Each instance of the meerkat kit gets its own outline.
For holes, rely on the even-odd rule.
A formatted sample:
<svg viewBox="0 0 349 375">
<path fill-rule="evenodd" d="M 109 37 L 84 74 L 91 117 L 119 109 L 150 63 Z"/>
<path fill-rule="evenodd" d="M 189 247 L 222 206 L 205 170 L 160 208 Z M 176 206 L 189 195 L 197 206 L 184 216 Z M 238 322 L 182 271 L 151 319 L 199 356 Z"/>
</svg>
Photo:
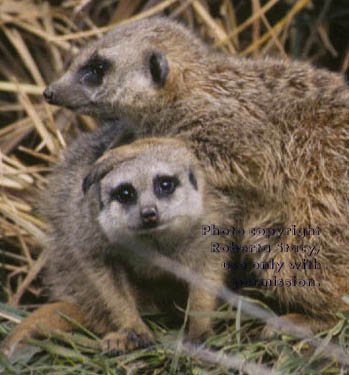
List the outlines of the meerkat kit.
<svg viewBox="0 0 349 375">
<path fill-rule="evenodd" d="M 238 208 L 235 218 L 244 233 L 231 249 L 269 247 L 269 252 L 241 252 L 254 263 L 254 271 L 259 279 L 272 280 L 264 291 L 273 293 L 289 311 L 300 307 L 303 315 L 289 314 L 283 317 L 296 322 L 302 321 L 315 331 L 330 321 L 339 309 L 349 309 L 341 298 L 349 293 L 348 279 L 349 243 L 347 233 L 349 218 L 348 201 L 349 181 L 349 90 L 341 75 L 312 67 L 308 64 L 273 58 L 247 59 L 213 52 L 189 31 L 179 24 L 166 18 L 153 18 L 120 26 L 81 51 L 65 74 L 45 90 L 44 95 L 48 102 L 99 118 L 102 124 L 109 119 L 119 117 L 133 120 L 137 127 L 136 132 L 143 136 L 180 136 L 190 140 L 190 146 L 206 171 L 209 181 L 220 195 L 229 196 Z M 320 228 L 320 234 L 312 236 L 287 235 L 287 228 Z M 302 251 L 308 246 L 316 249 L 316 258 Z M 272 236 L 265 234 L 275 229 L 281 234 Z M 293 280 L 303 279 L 305 287 Z M 322 267 L 314 269 L 314 263 Z"/>
<path fill-rule="evenodd" d="M 176 278 L 176 269 L 173 275 L 156 266 L 156 258 L 170 258 L 190 268 L 219 287 L 223 284 L 227 271 L 221 266 L 224 259 L 221 254 L 211 256 L 209 238 L 201 235 L 201 226 L 208 220 L 226 225 L 230 221 L 221 215 L 222 210 L 235 211 L 229 200 L 219 196 L 205 181 L 204 172 L 184 140 L 152 138 L 142 140 L 107 151 L 95 165 L 91 166 L 100 154 L 108 148 L 116 133 L 113 127 L 107 127 L 93 134 L 82 136 L 72 147 L 62 162 L 51 175 L 48 188 L 41 205 L 41 210 L 52 228 L 49 245 L 50 252 L 45 279 L 50 289 L 52 299 L 60 302 L 44 306 L 31 315 L 8 336 L 3 345 L 3 349 L 8 352 L 15 344 L 27 336 L 40 333 L 41 326 L 49 328 L 67 330 L 73 327 L 53 311 L 59 310 L 105 337 L 101 343 L 106 351 L 121 352 L 148 345 L 154 341 L 153 335 L 141 318 L 140 312 L 146 309 L 161 311 L 166 307 L 174 308 L 176 302 L 185 308 L 186 298 L 189 294 L 191 310 L 208 313 L 216 307 L 216 296 L 204 290 L 193 287 Z M 196 339 L 211 331 L 211 320 L 206 316 L 194 316 L 190 318 L 189 337 Z"/>
</svg>

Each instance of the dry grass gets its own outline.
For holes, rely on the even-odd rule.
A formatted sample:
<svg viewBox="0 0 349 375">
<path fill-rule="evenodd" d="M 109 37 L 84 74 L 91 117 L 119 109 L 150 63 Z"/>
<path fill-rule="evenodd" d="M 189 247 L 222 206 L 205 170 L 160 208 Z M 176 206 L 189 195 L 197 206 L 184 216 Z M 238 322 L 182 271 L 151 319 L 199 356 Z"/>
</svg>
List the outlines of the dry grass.
<svg viewBox="0 0 349 375">
<path fill-rule="evenodd" d="M 51 164 L 56 162 L 62 148 L 81 131 L 89 131 L 97 126 L 93 120 L 44 103 L 41 94 L 46 84 L 57 78 L 78 48 L 118 24 L 159 14 L 180 19 L 208 42 L 229 53 L 256 56 L 275 54 L 286 57 L 307 59 L 315 64 L 346 73 L 349 67 L 349 54 L 348 37 L 338 38 L 338 34 L 349 36 L 349 11 L 345 0 L 328 1 L 300 0 L 252 0 L 216 1 L 212 0 L 114 1 L 73 0 L 44 2 L 33 0 L 0 0 L 0 282 L 0 301 L 5 302 L 0 309 L 4 324 L 0 327 L 0 334 L 8 332 L 8 321 L 20 321 L 20 312 L 5 308 L 33 307 L 45 301 L 45 294 L 42 288 L 39 275 L 45 263 L 46 252 L 42 251 L 46 225 L 37 216 L 33 207 L 35 192 L 45 187 L 45 177 Z M 66 373 L 71 361 L 76 365 L 76 373 L 184 373 L 226 373 L 214 366 L 200 367 L 196 358 L 192 363 L 189 356 L 179 361 L 177 348 L 169 348 L 165 354 L 160 347 L 152 354 L 142 351 L 117 360 L 103 358 L 91 342 L 88 351 L 76 336 L 72 338 L 60 337 L 61 342 L 68 342 L 72 349 L 50 343 L 44 349 L 52 357 L 42 357 L 40 367 L 35 373 L 47 373 L 49 366 L 62 366 L 61 374 Z M 244 320 L 242 327 L 224 325 L 223 333 L 211 340 L 211 346 L 230 352 L 244 353 L 246 359 L 262 362 L 287 373 L 322 374 L 342 374 L 346 373 L 335 360 L 325 361 L 320 352 L 311 354 L 308 343 L 287 338 L 267 344 L 259 341 L 248 347 L 250 332 L 259 324 L 252 320 Z M 342 325 L 327 334 L 330 339 L 334 334 L 343 342 L 348 340 L 347 327 L 343 319 Z M 33 352 L 22 357 L 21 371 L 30 371 L 29 364 L 33 357 Z M 2 368 L 10 374 L 18 371 L 8 363 Z M 153 321 L 153 328 L 162 334 L 165 329 Z M 246 367 L 241 373 L 257 372 Z M 93 359 L 91 363 L 86 359 L 89 354 Z M 151 372 L 152 366 L 160 371 Z M 230 319 L 236 315 L 230 312 Z M 258 373 L 264 373 L 261 366 Z M 41 347 L 46 344 L 35 343 Z M 304 351 L 310 358 L 303 356 Z"/>
</svg>

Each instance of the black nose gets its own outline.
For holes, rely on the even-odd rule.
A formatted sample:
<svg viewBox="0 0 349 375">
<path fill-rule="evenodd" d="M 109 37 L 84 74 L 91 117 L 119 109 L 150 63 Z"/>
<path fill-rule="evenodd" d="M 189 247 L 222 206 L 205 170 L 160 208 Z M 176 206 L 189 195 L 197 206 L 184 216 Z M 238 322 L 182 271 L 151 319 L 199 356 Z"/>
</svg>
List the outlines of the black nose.
<svg viewBox="0 0 349 375">
<path fill-rule="evenodd" d="M 45 99 L 48 103 L 53 103 L 54 101 L 54 95 L 53 91 L 48 88 L 50 87 L 48 87 L 44 90 L 43 95 Z"/>
<path fill-rule="evenodd" d="M 156 207 L 157 206 L 150 206 L 143 208 L 141 211 L 141 215 L 142 223 L 145 228 L 150 228 L 154 227 L 158 225 L 159 219 L 158 211 Z"/>
</svg>

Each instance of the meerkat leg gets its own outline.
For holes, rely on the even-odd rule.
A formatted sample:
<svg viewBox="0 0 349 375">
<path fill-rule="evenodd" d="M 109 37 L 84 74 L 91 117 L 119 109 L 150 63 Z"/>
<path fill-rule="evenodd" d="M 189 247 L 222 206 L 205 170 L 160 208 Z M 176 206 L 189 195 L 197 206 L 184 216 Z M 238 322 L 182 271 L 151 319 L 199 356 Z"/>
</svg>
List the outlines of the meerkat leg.
<svg viewBox="0 0 349 375">
<path fill-rule="evenodd" d="M 155 341 L 153 335 L 142 319 L 138 311 L 136 301 L 136 292 L 132 287 L 128 279 L 127 274 L 120 265 L 117 271 L 117 288 L 114 283 L 114 279 L 106 273 L 95 278 L 102 297 L 108 309 L 111 313 L 111 319 L 113 324 L 117 329 L 106 334 L 102 340 L 102 349 L 110 354 L 118 354 L 129 351 L 152 344 Z"/>
<path fill-rule="evenodd" d="M 19 346 L 22 341 L 27 338 L 40 336 L 48 332 L 57 330 L 64 331 L 70 331 L 74 329 L 74 324 L 60 316 L 58 312 L 61 312 L 81 324 L 85 324 L 86 322 L 85 315 L 79 306 L 75 304 L 66 302 L 58 302 L 56 303 L 48 304 L 41 307 L 26 318 L 17 326 L 12 331 L 4 340 L 1 344 L 0 348 L 3 353 L 7 355 L 14 349 Z"/>
<path fill-rule="evenodd" d="M 199 315 L 194 315 L 190 318 L 189 327 L 189 339 L 197 339 L 212 332 L 212 319 L 209 313 L 215 310 L 217 303 L 217 297 L 213 290 L 209 291 L 201 288 L 191 287 L 189 295 L 190 301 L 190 307 L 193 312 Z M 217 286 L 223 285 L 224 273 L 221 269 L 214 269 L 208 265 L 201 276 L 210 281 Z M 199 316 L 201 312 L 203 316 Z"/>
<path fill-rule="evenodd" d="M 204 335 L 210 333 L 212 329 L 211 324 L 211 318 L 208 314 L 215 309 L 216 305 L 216 296 L 212 295 L 207 292 L 203 290 L 197 289 L 193 289 L 190 293 L 190 307 L 194 314 L 199 314 L 190 317 L 189 328 L 189 339 L 198 339 Z M 202 314 L 202 316 L 199 315 Z"/>
</svg>

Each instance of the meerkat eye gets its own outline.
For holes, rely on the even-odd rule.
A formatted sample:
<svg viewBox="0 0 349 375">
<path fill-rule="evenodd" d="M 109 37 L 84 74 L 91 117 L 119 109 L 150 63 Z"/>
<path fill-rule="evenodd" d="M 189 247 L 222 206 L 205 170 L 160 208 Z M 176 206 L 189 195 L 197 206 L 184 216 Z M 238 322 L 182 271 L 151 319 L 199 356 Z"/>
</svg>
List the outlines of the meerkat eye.
<svg viewBox="0 0 349 375">
<path fill-rule="evenodd" d="M 115 200 L 122 204 L 131 204 L 136 203 L 137 199 L 137 192 L 135 188 L 130 184 L 125 183 L 127 184 L 122 184 L 111 191 L 110 198 L 111 200 Z"/>
<path fill-rule="evenodd" d="M 80 79 L 79 77 L 79 82 L 84 85 L 91 86 L 97 86 L 102 84 L 104 76 L 111 65 L 109 61 L 95 57 L 91 59 L 88 63 L 80 68 L 79 73 Z"/>
<path fill-rule="evenodd" d="M 178 178 L 175 176 L 157 176 L 154 180 L 154 190 L 155 194 L 159 197 L 163 197 L 168 196 L 174 193 L 175 190 L 179 183 Z"/>
</svg>

